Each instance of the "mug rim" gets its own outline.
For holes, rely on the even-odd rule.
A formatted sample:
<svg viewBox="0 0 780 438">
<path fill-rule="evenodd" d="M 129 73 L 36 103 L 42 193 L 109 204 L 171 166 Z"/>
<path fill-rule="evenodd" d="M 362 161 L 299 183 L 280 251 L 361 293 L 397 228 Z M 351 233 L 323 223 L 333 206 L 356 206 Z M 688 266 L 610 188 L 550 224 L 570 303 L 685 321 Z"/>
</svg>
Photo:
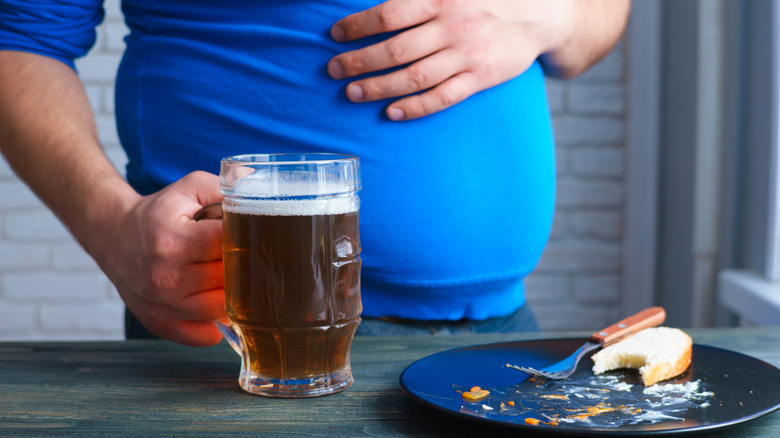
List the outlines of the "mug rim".
<svg viewBox="0 0 780 438">
<path fill-rule="evenodd" d="M 359 157 L 354 155 L 346 154 L 322 152 L 306 153 L 285 153 L 254 153 L 237 155 L 225 157 L 220 160 L 224 163 L 234 165 L 240 165 L 244 164 L 251 165 L 280 165 L 303 164 L 322 164 L 338 162 L 359 161 Z M 269 160 L 270 159 L 261 160 L 248 158 L 260 158 L 262 157 L 268 158 L 275 157 L 300 157 L 303 159 Z M 305 157 L 311 157 L 316 159 L 308 159 Z"/>
<path fill-rule="evenodd" d="M 220 183 L 220 191 L 223 195 L 246 198 L 269 199 L 310 199 L 354 193 L 362 189 L 359 157 L 347 154 L 318 153 L 265 153 L 236 155 L 222 158 L 219 177 Z M 302 175 L 319 175 L 315 178 L 302 179 L 299 181 L 309 185 L 302 193 L 299 188 L 306 188 L 305 184 L 288 193 L 274 185 L 270 192 L 263 194 L 236 189 L 235 185 L 238 181 L 258 173 L 269 176 L 273 180 L 283 172 Z M 322 177 L 329 174 L 328 180 L 337 184 L 327 188 L 323 185 L 326 181 Z M 287 190 L 293 186 L 286 185 Z"/>
</svg>

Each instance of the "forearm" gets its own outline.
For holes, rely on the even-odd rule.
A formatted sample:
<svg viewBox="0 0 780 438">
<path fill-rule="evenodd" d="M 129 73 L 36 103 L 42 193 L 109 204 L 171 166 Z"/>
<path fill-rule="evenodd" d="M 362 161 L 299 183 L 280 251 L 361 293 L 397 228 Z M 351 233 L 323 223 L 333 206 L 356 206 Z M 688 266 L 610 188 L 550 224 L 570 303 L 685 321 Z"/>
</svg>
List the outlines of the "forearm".
<svg viewBox="0 0 780 438">
<path fill-rule="evenodd" d="M 111 215 L 129 208 L 127 202 L 137 196 L 114 168 L 103 152 L 99 142 L 93 114 L 80 80 L 74 71 L 60 62 L 40 55 L 13 51 L 0 51 L 0 133 L 0 149 L 13 169 L 72 232 L 79 241 L 93 256 L 101 239 L 89 239 L 100 234 L 101 226 Z"/>
<path fill-rule="evenodd" d="M 552 6 L 554 4 L 559 8 L 554 13 L 558 16 L 557 25 L 551 29 L 552 33 L 548 37 L 551 46 L 539 57 L 545 72 L 549 76 L 559 78 L 570 78 L 578 75 L 603 58 L 622 36 L 627 23 L 631 5 L 630 0 L 571 0 L 566 2 L 547 3 Z"/>
</svg>

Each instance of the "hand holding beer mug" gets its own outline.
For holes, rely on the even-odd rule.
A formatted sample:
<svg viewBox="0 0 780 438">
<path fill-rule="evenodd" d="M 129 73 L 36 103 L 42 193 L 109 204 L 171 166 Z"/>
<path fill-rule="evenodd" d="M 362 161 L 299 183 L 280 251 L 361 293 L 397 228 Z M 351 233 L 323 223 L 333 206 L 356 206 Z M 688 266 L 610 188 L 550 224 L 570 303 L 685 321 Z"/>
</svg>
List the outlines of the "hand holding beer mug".
<svg viewBox="0 0 780 438">
<path fill-rule="evenodd" d="M 239 384 L 249 393 L 275 397 L 311 397 L 339 392 L 350 386 L 353 380 L 349 358 L 352 339 L 359 323 L 362 308 L 360 296 L 360 243 L 358 222 L 360 178 L 358 157 L 327 154 L 271 154 L 267 155 L 245 155 L 226 158 L 221 161 L 220 188 L 225 197 L 223 203 L 223 249 L 227 321 L 217 323 L 222 333 L 243 359 Z"/>
</svg>

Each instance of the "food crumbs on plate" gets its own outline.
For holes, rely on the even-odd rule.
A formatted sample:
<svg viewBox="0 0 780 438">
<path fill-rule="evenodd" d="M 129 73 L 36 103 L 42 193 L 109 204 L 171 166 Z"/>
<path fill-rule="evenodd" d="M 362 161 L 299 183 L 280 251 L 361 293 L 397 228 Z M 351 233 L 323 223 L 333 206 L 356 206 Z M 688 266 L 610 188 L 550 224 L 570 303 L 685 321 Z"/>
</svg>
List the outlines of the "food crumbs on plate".
<svg viewBox="0 0 780 438">
<path fill-rule="evenodd" d="M 528 417 L 524 420 L 527 425 L 537 426 L 541 424 L 552 426 L 557 426 L 558 422 L 554 418 L 549 420 L 552 420 L 548 422 L 546 422 L 542 421 L 536 418 L 530 417 Z"/>
<path fill-rule="evenodd" d="M 569 400 L 568 396 L 564 395 L 559 395 L 552 394 L 548 395 L 543 395 L 539 397 L 547 399 L 552 399 Z"/>
<path fill-rule="evenodd" d="M 583 421 L 590 417 L 606 413 L 615 411 L 616 408 L 608 406 L 603 403 L 596 404 L 597 405 L 580 409 L 564 409 L 571 412 L 580 412 L 585 411 L 582 413 L 568 416 L 567 419 L 570 419 Z"/>
<path fill-rule="evenodd" d="M 602 413 L 614 411 L 615 409 L 611 407 L 606 407 L 602 405 L 604 404 L 599 404 L 599 405 L 587 408 L 587 413 L 593 415 L 597 415 Z"/>
<path fill-rule="evenodd" d="M 489 391 L 481 389 L 482 388 L 478 386 L 474 386 L 467 392 L 463 392 L 462 395 L 463 399 L 470 401 L 478 401 L 483 399 L 487 397 L 490 393 Z"/>
<path fill-rule="evenodd" d="M 513 401 L 509 401 L 506 403 L 510 406 L 515 406 L 515 402 Z"/>
</svg>

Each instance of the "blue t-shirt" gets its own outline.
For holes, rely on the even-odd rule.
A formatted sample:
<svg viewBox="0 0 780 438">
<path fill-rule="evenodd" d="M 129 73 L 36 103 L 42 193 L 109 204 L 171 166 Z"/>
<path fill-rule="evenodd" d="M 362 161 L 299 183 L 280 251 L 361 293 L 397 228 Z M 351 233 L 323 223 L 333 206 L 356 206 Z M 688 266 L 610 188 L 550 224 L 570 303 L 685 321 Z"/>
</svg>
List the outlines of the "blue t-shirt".
<svg viewBox="0 0 780 438">
<path fill-rule="evenodd" d="M 116 82 L 116 112 L 119 135 L 128 156 L 127 179 L 140 193 L 151 193 L 197 169 L 217 173 L 220 157 L 248 153 L 299 152 L 340 152 L 361 157 L 362 184 L 360 222 L 363 250 L 362 291 L 364 315 L 440 320 L 479 319 L 509 314 L 524 303 L 522 279 L 535 267 L 547 240 L 553 216 L 555 181 L 553 140 L 542 69 L 537 62 L 519 77 L 475 95 L 445 111 L 413 121 L 391 122 L 383 113 L 390 100 L 360 104 L 347 101 L 344 90 L 349 80 L 332 80 L 325 69 L 332 56 L 382 40 L 388 35 L 347 43 L 335 43 L 328 34 L 333 23 L 344 16 L 376 5 L 378 0 L 269 0 L 249 2 L 237 0 L 124 0 L 122 7 L 130 32 Z M 18 0 L 0 0 L 0 48 L 29 51 L 50 56 L 72 65 L 73 59 L 86 53 L 94 42 L 94 27 L 103 19 L 100 0 L 41 1 L 31 5 Z"/>
</svg>

